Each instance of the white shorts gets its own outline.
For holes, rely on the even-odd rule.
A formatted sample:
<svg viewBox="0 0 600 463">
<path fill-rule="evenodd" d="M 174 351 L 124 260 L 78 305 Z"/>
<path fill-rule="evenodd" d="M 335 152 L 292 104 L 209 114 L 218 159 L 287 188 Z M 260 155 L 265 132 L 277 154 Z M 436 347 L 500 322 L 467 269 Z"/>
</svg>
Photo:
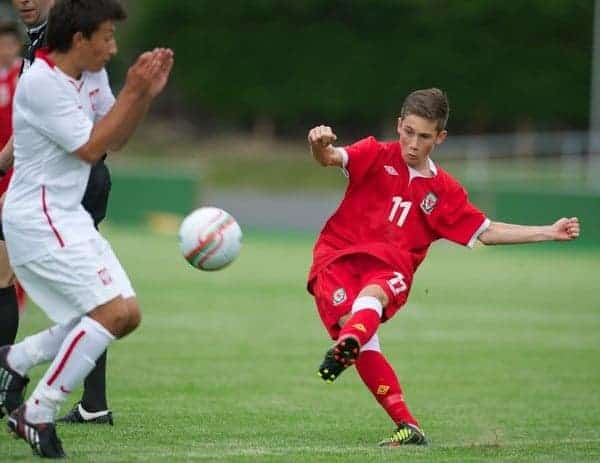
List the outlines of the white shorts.
<svg viewBox="0 0 600 463">
<path fill-rule="evenodd" d="M 55 250 L 41 258 L 14 267 L 14 271 L 20 283 L 34 302 L 41 307 L 50 319 L 59 324 L 65 324 L 75 318 L 79 318 L 95 308 L 119 296 L 126 298 L 136 296 L 130 281 L 107 240 L 100 238 L 79 243 Z"/>
</svg>

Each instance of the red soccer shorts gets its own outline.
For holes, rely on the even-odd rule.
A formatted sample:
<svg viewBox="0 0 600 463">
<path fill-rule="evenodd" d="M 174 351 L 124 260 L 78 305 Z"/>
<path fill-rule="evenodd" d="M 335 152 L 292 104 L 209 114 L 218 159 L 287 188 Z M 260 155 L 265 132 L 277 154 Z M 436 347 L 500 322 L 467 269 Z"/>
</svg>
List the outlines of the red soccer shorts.
<svg viewBox="0 0 600 463">
<path fill-rule="evenodd" d="M 390 319 L 406 302 L 412 280 L 412 274 L 404 273 L 375 257 L 365 254 L 352 254 L 336 260 L 319 272 L 310 284 L 311 292 L 313 293 L 320 317 L 324 325 L 332 339 L 337 339 L 341 328 L 338 324 L 339 319 L 350 312 L 354 301 L 362 289 L 369 285 L 378 285 L 385 291 L 389 299 L 388 305 L 384 309 L 382 321 Z"/>
</svg>

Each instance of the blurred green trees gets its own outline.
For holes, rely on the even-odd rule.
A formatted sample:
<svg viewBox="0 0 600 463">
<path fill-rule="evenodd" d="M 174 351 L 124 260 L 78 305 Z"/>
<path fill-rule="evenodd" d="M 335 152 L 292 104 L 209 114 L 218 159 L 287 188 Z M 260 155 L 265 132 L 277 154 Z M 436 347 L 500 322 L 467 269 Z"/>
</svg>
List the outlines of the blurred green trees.
<svg viewBox="0 0 600 463">
<path fill-rule="evenodd" d="M 449 93 L 452 108 L 451 127 L 453 131 L 505 130 L 526 126 L 541 128 L 584 128 L 588 120 L 593 0 L 300 0 L 294 1 L 272 0 L 144 0 L 134 5 L 127 37 L 128 45 L 137 51 L 160 43 L 175 48 L 177 62 L 174 74 L 174 85 L 190 110 L 240 124 L 263 120 L 273 121 L 281 129 L 328 121 L 340 124 L 379 127 L 384 119 L 392 123 L 404 96 L 413 89 L 438 85 Z"/>
</svg>

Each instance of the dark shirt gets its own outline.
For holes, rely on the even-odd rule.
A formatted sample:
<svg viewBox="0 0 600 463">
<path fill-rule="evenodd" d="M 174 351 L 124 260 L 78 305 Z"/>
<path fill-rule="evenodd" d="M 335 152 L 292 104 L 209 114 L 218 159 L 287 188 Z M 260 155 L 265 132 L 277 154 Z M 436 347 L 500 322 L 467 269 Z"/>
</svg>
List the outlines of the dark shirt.
<svg viewBox="0 0 600 463">
<path fill-rule="evenodd" d="M 44 24 L 28 30 L 27 33 L 29 39 L 29 43 L 27 44 L 25 52 L 23 56 L 23 62 L 21 70 L 21 74 L 27 70 L 35 58 L 35 54 L 38 49 L 47 46 L 46 34 L 47 28 L 47 23 Z"/>
</svg>

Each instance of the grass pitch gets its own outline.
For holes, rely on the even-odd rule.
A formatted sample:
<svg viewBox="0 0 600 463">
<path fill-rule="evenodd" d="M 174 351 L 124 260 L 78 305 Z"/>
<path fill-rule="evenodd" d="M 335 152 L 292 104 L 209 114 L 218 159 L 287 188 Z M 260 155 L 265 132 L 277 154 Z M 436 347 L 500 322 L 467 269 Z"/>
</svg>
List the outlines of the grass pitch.
<svg viewBox="0 0 600 463">
<path fill-rule="evenodd" d="M 142 462 L 164 461 L 357 462 L 398 460 L 432 462 L 590 462 L 600 460 L 600 315 L 597 274 L 600 250 L 560 244 L 466 250 L 438 243 L 417 274 L 408 306 L 381 329 L 382 348 L 398 371 L 408 401 L 432 443 L 428 448 L 379 449 L 374 445 L 394 428 L 352 370 L 331 385 L 320 382 L 315 371 L 329 342 L 304 287 L 313 237 L 270 233 L 248 233 L 240 259 L 222 272 L 205 273 L 192 269 L 179 255 L 175 238 L 132 229 L 109 228 L 105 231 L 132 278 L 145 314 L 141 328 L 131 336 L 112 345 L 109 351 L 109 400 L 115 415 L 116 426 L 61 426 L 58 430 L 71 461 Z M 0 434 L 0 461 L 28 461 L 32 458 L 27 444 Z M 19 338 L 49 325 L 43 313 L 30 306 L 23 319 Z M 32 371 L 34 382 L 42 375 L 42 368 Z"/>
</svg>

